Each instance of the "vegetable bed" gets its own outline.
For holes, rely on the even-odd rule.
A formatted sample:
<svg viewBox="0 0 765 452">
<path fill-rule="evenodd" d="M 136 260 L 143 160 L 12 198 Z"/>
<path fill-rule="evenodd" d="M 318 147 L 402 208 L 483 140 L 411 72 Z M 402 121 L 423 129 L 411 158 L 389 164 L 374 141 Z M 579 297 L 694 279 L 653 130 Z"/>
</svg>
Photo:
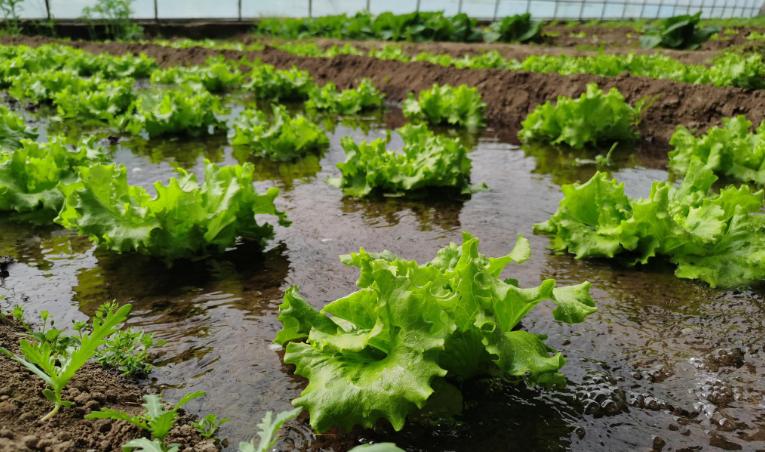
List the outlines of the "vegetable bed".
<svg viewBox="0 0 765 452">
<path fill-rule="evenodd" d="M 10 106 L 47 143 L 57 135 L 103 148 L 84 170 L 60 169 L 64 208 L 54 225 L 0 221 L 0 254 L 16 258 L 0 281 L 0 309 L 24 302 L 28 321 L 48 310 L 60 328 L 93 316 L 104 302 L 133 305 L 126 325 L 153 333 L 159 344 L 146 382 L 173 405 L 182 400 L 188 413 L 231 419 L 214 435 L 228 439 L 224 450 L 260 450 L 238 445 L 258 435 L 258 424 L 268 411 L 286 413 L 296 404 L 311 413 L 285 415 L 261 426 L 275 431 L 285 422 L 276 450 L 349 450 L 362 443 L 393 443 L 408 451 L 542 450 L 763 449 L 761 403 L 765 390 L 761 290 L 748 286 L 726 289 L 676 277 L 670 259 L 658 255 L 640 267 L 626 260 L 577 260 L 573 255 L 549 250 L 553 239 L 533 230 L 558 210 L 564 184 L 587 183 L 599 170 L 624 183 L 624 197 L 648 198 L 653 182 L 668 181 L 667 155 L 644 143 L 647 136 L 667 140 L 678 124 L 700 127 L 717 122 L 733 103 L 751 118 L 762 112 L 762 93 L 645 79 L 476 71 L 345 56 L 330 63 L 270 51 L 223 53 L 228 61 L 257 56 L 283 70 L 298 65 L 290 74 L 259 71 L 269 84 L 294 75 L 297 97 L 314 100 L 307 106 L 283 99 L 272 109 L 257 85 L 210 96 L 208 116 L 195 120 L 191 107 L 177 108 L 194 127 L 194 137 L 176 134 L 187 126 L 164 127 L 167 111 L 155 106 L 126 110 L 129 131 L 119 132 L 124 123 L 53 119 L 57 112 L 50 104 L 29 111 Z M 606 93 L 613 87 L 633 106 L 643 97 L 663 93 L 637 120 L 628 114 L 623 128 L 629 139 L 610 149 L 555 147 L 531 140 L 522 146 L 507 127 L 558 95 L 578 97 L 592 80 Z M 487 129 L 475 118 L 468 128 L 449 126 L 469 121 L 441 121 L 458 113 L 406 114 L 399 105 L 413 91 L 411 110 L 437 78 L 440 86 L 477 85 L 487 108 L 466 108 L 472 115 L 483 112 Z M 342 90 L 366 77 L 386 96 L 387 110 L 371 100 L 346 108 L 319 107 L 334 95 L 310 95 L 301 70 L 334 82 Z M 10 402 L 13 388 L 0 384 L 0 425 L 11 424 L 26 412 L 47 413 Z M 152 56 L 167 55 L 175 62 L 201 64 L 216 52 L 143 46 Z M 448 167 L 426 174 L 410 162 L 431 161 L 446 150 L 455 157 Z M 35 135 L 19 123 L 4 117 L 12 147 Z M 138 232 L 114 239 L 108 230 L 130 220 Z M 138 47 L 117 43 L 84 47 L 121 53 Z M 108 199 L 95 221 L 85 206 L 92 199 Z M 313 138 L 290 154 L 298 135 Z M 344 399 L 343 385 L 352 385 L 354 398 Z M 183 91 L 165 101 L 183 104 Z M 177 234 L 150 232 L 158 225 Z M 145 117 L 160 125 L 149 130 Z M 57 417 L 74 408 L 63 405 Z M 203 390 L 206 396 L 182 397 Z M 412 120 L 423 124 L 399 128 Z"/>
</svg>

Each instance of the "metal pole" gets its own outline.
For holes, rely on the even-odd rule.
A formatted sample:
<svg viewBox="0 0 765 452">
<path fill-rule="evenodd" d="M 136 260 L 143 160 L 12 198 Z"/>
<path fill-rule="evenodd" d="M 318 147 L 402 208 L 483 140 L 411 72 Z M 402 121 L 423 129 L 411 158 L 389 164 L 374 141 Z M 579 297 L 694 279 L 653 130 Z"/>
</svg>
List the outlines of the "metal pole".
<svg viewBox="0 0 765 452">
<path fill-rule="evenodd" d="M 238 21 L 242 22 L 242 0 L 238 0 Z"/>
<path fill-rule="evenodd" d="M 495 21 L 497 20 L 499 4 L 500 4 L 500 0 L 496 0 L 495 2 L 495 6 L 494 10 L 493 19 Z"/>
<path fill-rule="evenodd" d="M 370 10 L 370 1 L 372 0 L 367 0 L 366 3 L 366 11 L 369 12 Z"/>
<path fill-rule="evenodd" d="M 459 0 L 458 5 L 458 14 L 461 14 L 462 12 L 463 0 Z"/>
<path fill-rule="evenodd" d="M 308 0 L 308 13 L 309 17 L 312 17 L 312 0 Z"/>
<path fill-rule="evenodd" d="M 606 5 L 605 0 L 602 4 L 600 20 L 603 21 L 604 19 L 605 11 L 605 7 Z"/>
<path fill-rule="evenodd" d="M 158 0 L 154 0 L 153 4 L 154 8 L 154 16 L 155 22 L 158 22 Z"/>
<path fill-rule="evenodd" d="M 420 8 L 420 0 L 417 0 L 416 5 L 416 12 L 419 12 Z"/>
<path fill-rule="evenodd" d="M 529 0 L 527 0 L 526 9 L 526 11 L 524 12 L 529 13 L 530 11 L 530 7 L 531 1 Z"/>
<path fill-rule="evenodd" d="M 47 16 L 47 20 L 50 21 L 51 19 L 50 9 L 49 0 L 45 0 L 45 4 Z"/>
<path fill-rule="evenodd" d="M 556 1 L 553 15 L 553 19 L 557 19 L 557 14 L 559 5 L 559 1 Z"/>
<path fill-rule="evenodd" d="M 585 2 L 583 0 L 580 4 L 580 8 L 578 16 L 579 21 L 582 21 L 583 14 L 583 10 Z"/>
<path fill-rule="evenodd" d="M 638 18 L 638 19 L 642 19 L 644 14 L 646 4 L 647 0 L 643 0 L 641 6 L 640 12 Z"/>
</svg>

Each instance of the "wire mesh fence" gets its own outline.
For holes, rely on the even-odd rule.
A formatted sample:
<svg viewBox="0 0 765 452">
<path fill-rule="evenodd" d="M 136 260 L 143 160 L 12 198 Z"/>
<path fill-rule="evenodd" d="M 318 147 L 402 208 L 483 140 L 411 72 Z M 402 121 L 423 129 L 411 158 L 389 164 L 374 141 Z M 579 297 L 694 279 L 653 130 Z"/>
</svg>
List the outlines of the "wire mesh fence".
<svg viewBox="0 0 765 452">
<path fill-rule="evenodd" d="M 269 0 L 134 0 L 132 7 L 135 19 L 178 19 L 249 20 L 261 17 L 304 17 L 330 15 L 343 13 L 352 14 L 365 10 L 377 14 L 388 11 L 399 14 L 417 11 L 442 11 L 448 15 L 463 13 L 481 19 L 494 19 L 517 14 L 530 13 L 536 19 L 600 19 L 604 20 L 623 19 L 656 19 L 681 14 L 702 12 L 702 18 L 747 18 L 757 16 L 763 5 L 763 0 L 523 0 Z M 60 19 L 75 19 L 81 16 L 83 8 L 94 5 L 96 0 L 26 0 L 21 3 L 22 18 L 37 19 L 49 17 Z"/>
</svg>

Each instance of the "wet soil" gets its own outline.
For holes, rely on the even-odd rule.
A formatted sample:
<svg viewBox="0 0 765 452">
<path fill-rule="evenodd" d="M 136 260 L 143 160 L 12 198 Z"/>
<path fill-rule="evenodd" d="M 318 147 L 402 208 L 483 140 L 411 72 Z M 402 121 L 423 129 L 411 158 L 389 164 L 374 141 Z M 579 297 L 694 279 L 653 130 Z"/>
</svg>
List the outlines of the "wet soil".
<svg viewBox="0 0 765 452">
<path fill-rule="evenodd" d="M 615 77 L 602 77 L 591 75 L 576 75 L 542 74 L 519 71 L 458 69 L 424 62 L 405 63 L 362 56 L 342 55 L 329 59 L 297 56 L 269 47 L 261 51 L 246 52 L 198 48 L 178 49 L 149 44 L 75 42 L 62 43 L 96 53 L 106 52 L 117 55 L 127 53 L 143 53 L 157 59 L 162 66 L 203 64 L 208 57 L 222 54 L 226 59 L 255 58 L 279 68 L 288 68 L 294 65 L 309 72 L 320 85 L 332 80 L 341 89 L 353 86 L 366 76 L 387 96 L 387 100 L 395 104 L 406 98 L 407 93 L 428 89 L 434 84 L 467 85 L 477 87 L 487 105 L 486 114 L 489 124 L 501 131 L 505 139 L 512 141 L 520 127 L 520 123 L 537 105 L 554 100 L 559 96 L 577 96 L 584 92 L 587 83 L 596 83 L 603 89 L 618 88 L 629 102 L 634 103 L 646 96 L 659 96 L 658 100 L 644 114 L 639 128 L 642 138 L 664 149 L 678 125 L 701 130 L 721 124 L 721 118 L 744 114 L 755 124 L 759 124 L 765 113 L 765 91 L 753 91 L 730 87 L 720 88 L 709 85 L 695 85 L 623 75 Z M 6 38 L 0 42 L 38 46 L 52 40 L 45 38 Z"/>
<path fill-rule="evenodd" d="M 145 402 L 142 397 L 146 388 L 105 369 L 97 364 L 89 363 L 79 371 L 64 391 L 64 398 L 74 402 L 74 406 L 62 408 L 51 420 L 43 422 L 39 420 L 52 409 L 52 403 L 43 396 L 44 383 L 18 363 L 3 355 L 0 358 L 0 451 L 15 452 L 39 452 L 120 451 L 124 442 L 144 436 L 144 431 L 126 422 L 103 419 L 88 420 L 82 417 L 92 411 L 106 408 L 126 412 L 132 415 L 146 411 L 139 405 Z M 203 440 L 189 424 L 194 418 L 184 411 L 179 415 L 179 421 L 168 439 L 168 443 L 179 443 L 182 451 L 192 452 L 214 452 L 218 449 L 208 440 Z M 17 353 L 19 349 L 19 334 L 25 331 L 14 320 L 0 315 L 0 346 Z"/>
</svg>

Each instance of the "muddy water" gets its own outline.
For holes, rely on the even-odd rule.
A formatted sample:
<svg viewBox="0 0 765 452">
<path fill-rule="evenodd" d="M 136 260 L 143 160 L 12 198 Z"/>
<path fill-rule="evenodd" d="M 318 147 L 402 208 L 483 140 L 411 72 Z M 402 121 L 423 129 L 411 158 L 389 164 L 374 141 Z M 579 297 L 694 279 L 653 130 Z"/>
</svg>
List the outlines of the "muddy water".
<svg viewBox="0 0 765 452">
<path fill-rule="evenodd" d="M 549 335 L 548 344 L 564 352 L 569 362 L 563 369 L 571 384 L 565 391 L 544 392 L 483 379 L 463 384 L 466 409 L 461 419 L 437 418 L 413 422 L 395 435 L 383 426 L 374 431 L 359 432 L 358 441 L 393 441 L 411 451 L 518 451 L 743 450 L 765 449 L 764 391 L 763 298 L 760 292 L 712 290 L 701 284 L 675 279 L 670 266 L 658 261 L 640 270 L 605 261 L 582 261 L 548 252 L 549 238 L 532 234 L 532 224 L 546 219 L 557 208 L 562 183 L 587 180 L 596 170 L 591 164 L 576 165 L 576 158 L 593 158 L 549 149 L 524 150 L 495 140 L 491 131 L 473 139 L 473 182 L 485 182 L 493 190 L 465 200 L 391 198 L 374 200 L 348 200 L 323 180 L 338 173 L 334 165 L 345 158 L 339 140 L 348 134 L 358 140 L 385 136 L 385 117 L 359 123 L 331 124 L 331 147 L 321 156 L 286 165 L 256 162 L 256 186 L 262 190 L 276 185 L 281 191 L 277 206 L 287 211 L 293 226 L 280 228 L 265 251 L 250 243 L 242 243 L 218 257 L 195 262 L 179 262 L 170 269 L 150 258 L 100 252 L 86 239 L 58 227 L 33 227 L 4 222 L 0 226 L 0 254 L 12 254 L 18 261 L 0 283 L 3 307 L 24 302 L 31 317 L 46 309 L 55 315 L 59 326 L 90 315 L 103 302 L 114 299 L 134 306 L 130 322 L 169 342 L 161 348 L 149 381 L 173 401 L 191 390 L 207 391 L 207 397 L 190 402 L 191 412 L 233 418 L 220 434 L 235 444 L 256 434 L 256 424 L 267 410 L 287 410 L 306 382 L 292 375 L 272 341 L 280 326 L 276 319 L 283 290 L 295 284 L 316 308 L 353 291 L 357 273 L 339 263 L 337 256 L 364 248 L 371 250 L 388 249 L 404 257 L 425 261 L 466 230 L 481 238 L 481 252 L 491 256 L 509 252 L 520 232 L 531 241 L 532 258 L 521 266 L 510 267 L 505 273 L 527 287 L 551 277 L 566 285 L 590 280 L 599 311 L 582 324 L 570 326 L 554 322 L 550 306 L 539 306 L 522 322 L 525 329 Z M 115 161 L 128 165 L 130 182 L 150 189 L 153 182 L 171 177 L 178 166 L 202 176 L 205 157 L 223 166 L 245 161 L 246 153 L 228 146 L 223 136 L 186 140 L 130 140 L 109 148 Z M 652 181 L 666 179 L 666 172 L 622 149 L 612 174 L 626 184 L 630 196 L 647 196 Z M 292 421 L 278 450 L 342 449 L 330 439 L 316 437 L 306 425 Z M 42 128 L 67 130 L 66 126 L 41 123 Z M 238 101 L 230 117 L 243 108 Z M 401 139 L 393 134 L 393 148 Z"/>
</svg>

